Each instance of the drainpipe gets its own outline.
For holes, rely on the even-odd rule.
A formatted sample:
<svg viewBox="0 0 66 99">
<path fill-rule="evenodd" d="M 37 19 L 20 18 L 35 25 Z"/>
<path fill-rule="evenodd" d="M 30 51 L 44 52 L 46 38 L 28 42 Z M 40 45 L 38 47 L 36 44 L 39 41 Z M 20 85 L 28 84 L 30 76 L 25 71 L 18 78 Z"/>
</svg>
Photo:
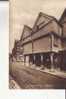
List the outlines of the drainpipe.
<svg viewBox="0 0 66 99">
<path fill-rule="evenodd" d="M 31 32 L 31 36 L 32 46 L 32 58 L 34 58 L 33 51 L 34 50 L 33 43 L 32 34 Z M 33 59 L 33 61 L 34 61 L 34 60 Z M 32 62 L 32 64 L 33 64 L 33 63 Z"/>
<path fill-rule="evenodd" d="M 54 39 L 52 33 L 51 35 L 51 52 L 50 56 L 51 64 L 51 70 L 55 69 L 54 68 L 54 62 L 53 55 L 54 57 L 53 48 L 53 41 Z"/>
</svg>

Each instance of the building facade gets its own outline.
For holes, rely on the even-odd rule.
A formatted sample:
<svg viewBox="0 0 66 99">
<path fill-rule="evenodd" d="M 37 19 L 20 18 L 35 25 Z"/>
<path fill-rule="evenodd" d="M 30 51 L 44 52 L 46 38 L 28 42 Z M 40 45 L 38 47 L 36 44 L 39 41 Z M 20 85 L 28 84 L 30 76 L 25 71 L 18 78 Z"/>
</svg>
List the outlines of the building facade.
<svg viewBox="0 0 66 99">
<path fill-rule="evenodd" d="M 61 68 L 60 64 L 59 66 L 61 58 L 60 60 L 59 58 L 61 57 L 58 57 L 62 54 L 62 50 L 64 52 L 66 49 L 66 27 L 65 29 L 66 25 L 66 11 L 64 11 L 63 15 L 61 17 L 60 21 L 56 21 L 58 20 L 53 17 L 45 14 L 41 12 L 39 14 L 37 18 L 33 27 L 34 28 L 31 28 L 25 25 L 23 31 L 22 35 L 20 39 L 20 47 L 18 48 L 19 50 L 19 52 L 21 52 L 24 58 L 24 63 L 27 65 L 31 65 L 33 64 L 37 66 L 42 66 L 44 68 L 48 68 L 52 69 Z M 15 51 L 16 53 L 18 52 L 16 51 Z M 64 58 L 66 55 L 64 56 L 63 54 Z M 19 49 L 21 48 L 22 50 Z"/>
<path fill-rule="evenodd" d="M 65 9 L 59 21 L 60 25 L 61 23 L 62 29 L 62 40 L 61 38 L 62 44 L 62 49 L 59 53 L 59 65 L 61 65 L 61 69 L 64 70 L 66 70 L 66 9 Z"/>
</svg>

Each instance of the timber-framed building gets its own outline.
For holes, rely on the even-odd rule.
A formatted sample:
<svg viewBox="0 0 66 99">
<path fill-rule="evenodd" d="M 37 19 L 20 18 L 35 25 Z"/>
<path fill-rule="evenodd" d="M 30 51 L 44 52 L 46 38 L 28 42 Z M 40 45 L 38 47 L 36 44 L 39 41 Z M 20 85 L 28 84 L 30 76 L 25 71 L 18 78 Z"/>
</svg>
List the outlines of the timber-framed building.
<svg viewBox="0 0 66 99">
<path fill-rule="evenodd" d="M 59 69 L 66 70 L 66 64 L 65 60 L 66 56 L 66 11 L 65 9 L 59 21 L 55 18 L 51 16 L 45 14 L 41 12 L 39 14 L 37 18 L 33 27 L 33 28 L 28 27 L 30 26 L 25 25 L 20 39 L 18 44 L 17 45 L 16 43 L 17 47 L 16 49 L 14 46 L 13 53 L 15 52 L 14 56 L 17 57 L 21 55 L 22 55 L 24 63 L 27 65 L 31 65 L 33 64 L 37 66 L 41 66 L 45 68 L 45 67 L 50 69 L 54 68 L 53 69 L 61 68 Z M 62 65 L 61 63 L 62 57 L 63 59 Z M 19 53 L 17 56 L 17 52 Z M 19 51 L 16 50 L 19 49 Z"/>
</svg>

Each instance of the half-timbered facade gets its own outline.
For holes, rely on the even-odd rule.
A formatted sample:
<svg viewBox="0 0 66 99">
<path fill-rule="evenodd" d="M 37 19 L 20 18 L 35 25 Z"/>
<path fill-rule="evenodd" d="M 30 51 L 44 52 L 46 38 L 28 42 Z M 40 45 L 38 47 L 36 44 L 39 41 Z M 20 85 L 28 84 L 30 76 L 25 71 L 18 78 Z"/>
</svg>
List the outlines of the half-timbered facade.
<svg viewBox="0 0 66 99">
<path fill-rule="evenodd" d="M 66 25 L 66 10 L 65 10 L 60 20 L 61 21 L 57 21 L 57 19 L 51 16 L 45 14 L 41 12 L 39 14 L 37 18 L 33 27 L 34 28 L 31 28 L 25 25 L 23 31 L 22 35 L 19 42 L 20 46 L 20 48 L 19 49 L 23 56 L 24 58 L 24 63 L 27 65 L 33 64 L 37 66 L 41 66 L 45 68 L 45 67 L 48 68 L 54 69 L 55 68 L 60 68 L 60 65 L 58 65 L 59 63 L 57 62 L 60 62 L 59 57 L 61 55 L 60 53 L 61 51 L 65 51 L 66 49 L 66 27 L 65 29 Z M 20 50 L 21 47 L 22 50 Z"/>
<path fill-rule="evenodd" d="M 29 66 L 30 62 L 32 64 L 34 64 L 38 66 L 42 66 L 40 65 L 47 67 L 47 68 L 51 68 L 51 64 L 53 65 L 54 61 L 54 58 L 56 58 L 56 54 L 59 50 L 60 49 L 61 51 L 61 40 L 60 38 L 62 33 L 62 29 L 60 25 L 56 19 L 54 17 L 50 16 L 47 15 L 42 13 L 43 12 L 40 12 L 34 25 L 32 29 L 29 28 L 30 31 L 29 32 L 26 26 L 25 26 L 22 36 L 22 44 L 23 50 L 24 60 L 26 64 L 27 62 Z M 52 66 L 52 68 L 55 68 L 56 66 Z M 24 36 L 25 34 L 25 38 Z"/>
</svg>

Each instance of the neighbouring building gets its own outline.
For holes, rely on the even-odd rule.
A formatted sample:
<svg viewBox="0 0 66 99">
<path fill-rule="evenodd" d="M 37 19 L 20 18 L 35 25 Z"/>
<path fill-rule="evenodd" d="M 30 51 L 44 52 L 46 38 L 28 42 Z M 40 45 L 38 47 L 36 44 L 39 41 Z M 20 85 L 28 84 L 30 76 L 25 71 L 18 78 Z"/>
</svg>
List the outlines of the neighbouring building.
<svg viewBox="0 0 66 99">
<path fill-rule="evenodd" d="M 18 41 L 19 43 L 17 45 L 17 48 L 14 46 L 14 49 L 13 49 L 16 54 L 14 54 L 18 56 L 22 55 L 24 57 L 23 60 L 24 58 L 24 62 L 26 65 L 35 64 L 37 66 L 41 66 L 45 68 L 50 68 L 50 69 L 54 68 L 53 69 L 59 68 L 63 69 L 61 68 L 62 66 L 58 64 L 60 64 L 60 60 L 62 60 L 58 57 L 62 55 L 62 51 L 64 53 L 66 53 L 65 50 L 66 52 L 66 27 L 65 29 L 66 25 L 66 9 L 61 17 L 60 21 L 59 21 L 55 18 L 51 16 L 45 14 L 41 12 L 39 14 L 37 18 L 33 27 L 34 28 L 31 28 L 25 25 L 23 31 L 22 35 L 19 41 Z M 17 49 L 18 47 L 19 51 L 17 51 Z M 64 56 L 65 58 L 66 56 L 66 55 Z M 20 54 L 17 53 L 19 52 Z"/>
<path fill-rule="evenodd" d="M 62 40 L 61 38 L 62 44 L 62 51 L 59 52 L 59 65 L 61 65 L 61 69 L 64 70 L 66 70 L 66 9 L 65 9 L 59 21 L 60 25 L 61 23 L 62 29 Z"/>
<path fill-rule="evenodd" d="M 23 59 L 22 47 L 21 46 L 20 40 L 15 40 L 14 47 L 12 51 L 13 60 L 17 61 L 15 60 L 19 61 L 22 61 Z"/>
</svg>

